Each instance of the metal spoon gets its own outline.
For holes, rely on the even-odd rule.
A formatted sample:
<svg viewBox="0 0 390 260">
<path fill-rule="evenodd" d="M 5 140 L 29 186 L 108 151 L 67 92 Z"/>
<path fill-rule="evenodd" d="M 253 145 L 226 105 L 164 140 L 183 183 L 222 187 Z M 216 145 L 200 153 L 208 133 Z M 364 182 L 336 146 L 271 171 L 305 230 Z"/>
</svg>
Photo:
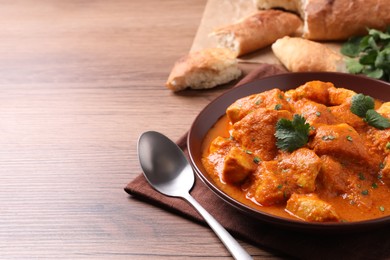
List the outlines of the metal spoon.
<svg viewBox="0 0 390 260">
<path fill-rule="evenodd" d="M 168 138 L 162 134 L 154 131 L 150 131 L 142 134 L 138 141 L 138 153 L 139 159 L 144 175 L 151 186 L 164 195 L 183 198 L 193 206 L 205 220 L 218 236 L 235 259 L 253 259 L 239 244 L 192 196 L 189 192 L 194 184 L 195 180 L 193 171 L 182 150 L 173 142 Z"/>
</svg>

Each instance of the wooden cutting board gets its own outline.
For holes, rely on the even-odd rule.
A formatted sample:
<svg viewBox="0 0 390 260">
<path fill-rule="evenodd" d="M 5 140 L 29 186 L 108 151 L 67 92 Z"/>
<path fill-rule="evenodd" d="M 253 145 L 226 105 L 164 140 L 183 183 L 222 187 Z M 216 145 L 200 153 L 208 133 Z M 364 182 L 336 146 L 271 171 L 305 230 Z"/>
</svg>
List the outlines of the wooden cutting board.
<svg viewBox="0 0 390 260">
<path fill-rule="evenodd" d="M 210 47 L 217 47 L 217 41 L 208 35 L 216 28 L 233 23 L 246 16 L 258 10 L 253 0 L 208 0 L 197 32 L 190 51 L 194 51 Z M 280 64 L 279 60 L 274 55 L 270 47 L 265 48 L 239 58 L 240 62 Z M 340 52 L 341 43 L 335 42 L 326 42 L 325 45 L 337 52 Z"/>
</svg>

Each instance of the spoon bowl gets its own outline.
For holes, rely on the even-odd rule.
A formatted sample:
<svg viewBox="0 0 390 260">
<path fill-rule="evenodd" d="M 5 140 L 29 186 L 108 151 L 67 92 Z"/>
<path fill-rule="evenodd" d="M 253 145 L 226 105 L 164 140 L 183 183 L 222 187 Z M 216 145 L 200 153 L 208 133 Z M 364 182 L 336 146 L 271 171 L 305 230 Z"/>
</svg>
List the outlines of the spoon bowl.
<svg viewBox="0 0 390 260">
<path fill-rule="evenodd" d="M 187 160 L 178 146 L 169 139 L 157 132 L 150 131 L 142 134 L 139 139 L 138 148 L 139 159 L 142 169 L 147 180 L 151 186 L 161 193 L 168 196 L 179 197 L 184 193 L 187 193 L 192 187 L 195 181 L 193 171 Z"/>
<path fill-rule="evenodd" d="M 138 141 L 138 154 L 141 167 L 145 177 L 149 183 L 154 189 L 163 194 L 169 196 L 182 198 L 192 205 L 205 220 L 218 236 L 235 259 L 253 259 L 227 231 L 199 204 L 189 193 L 193 186 L 195 181 L 194 173 L 187 159 L 181 149 L 173 142 L 168 138 L 162 134 L 154 131 L 149 131 L 142 134 Z"/>
</svg>

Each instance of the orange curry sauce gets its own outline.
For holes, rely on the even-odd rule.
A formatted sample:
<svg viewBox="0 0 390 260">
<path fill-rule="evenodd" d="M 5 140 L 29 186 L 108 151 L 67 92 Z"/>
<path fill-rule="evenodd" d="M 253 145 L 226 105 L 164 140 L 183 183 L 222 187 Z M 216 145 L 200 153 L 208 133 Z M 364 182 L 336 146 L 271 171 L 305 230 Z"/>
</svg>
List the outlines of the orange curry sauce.
<svg viewBox="0 0 390 260">
<path fill-rule="evenodd" d="M 278 89 L 271 90 L 239 99 L 228 108 L 225 115 L 210 129 L 203 142 L 202 163 L 219 188 L 240 202 L 264 212 L 284 217 L 315 222 L 356 221 L 372 219 L 390 215 L 390 128 L 382 130 L 370 126 L 361 118 L 350 111 L 351 99 L 356 93 L 350 90 L 335 87 L 330 82 L 311 81 L 295 89 L 284 92 Z M 306 145 L 291 152 L 283 151 L 277 148 L 275 134 L 277 121 L 282 118 L 291 120 L 294 114 L 302 115 L 310 125 L 309 139 Z M 375 110 L 384 117 L 390 118 L 390 102 L 385 103 L 375 100 Z"/>
</svg>

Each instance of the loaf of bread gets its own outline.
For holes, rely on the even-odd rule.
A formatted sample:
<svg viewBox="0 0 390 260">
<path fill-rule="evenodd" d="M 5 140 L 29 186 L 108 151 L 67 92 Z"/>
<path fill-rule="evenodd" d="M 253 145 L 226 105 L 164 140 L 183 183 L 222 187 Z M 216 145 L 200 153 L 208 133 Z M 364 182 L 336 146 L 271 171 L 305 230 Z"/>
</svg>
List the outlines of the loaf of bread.
<svg viewBox="0 0 390 260">
<path fill-rule="evenodd" d="M 383 30 L 390 24 L 390 0 L 255 0 L 259 9 L 282 8 L 286 10 L 298 13 L 303 20 L 303 37 L 312 40 L 345 40 L 350 37 L 356 35 L 362 35 L 367 33 L 367 28 L 373 28 Z"/>
<path fill-rule="evenodd" d="M 270 45 L 278 39 L 284 36 L 294 34 L 302 24 L 301 20 L 297 15 L 290 13 L 277 10 L 267 10 L 265 11 L 260 11 L 253 14 L 242 19 L 236 23 L 219 28 L 213 31 L 210 35 L 216 37 L 218 42 L 219 46 L 228 48 L 235 52 L 238 57 Z"/>
<path fill-rule="evenodd" d="M 272 50 L 275 55 L 288 70 L 292 72 L 317 72 L 321 71 L 330 72 L 345 72 L 345 66 L 343 57 L 326 46 L 320 43 L 298 37 L 290 37 L 286 36 L 276 41 L 272 46 Z"/>
<path fill-rule="evenodd" d="M 175 64 L 170 74 L 166 83 L 166 86 L 173 91 L 179 91 L 186 88 L 201 89 L 205 89 L 214 87 L 218 85 L 224 84 L 238 78 L 241 74 L 235 55 L 231 50 L 224 48 L 209 48 L 194 52 L 193 52 L 178 60 Z"/>
</svg>

